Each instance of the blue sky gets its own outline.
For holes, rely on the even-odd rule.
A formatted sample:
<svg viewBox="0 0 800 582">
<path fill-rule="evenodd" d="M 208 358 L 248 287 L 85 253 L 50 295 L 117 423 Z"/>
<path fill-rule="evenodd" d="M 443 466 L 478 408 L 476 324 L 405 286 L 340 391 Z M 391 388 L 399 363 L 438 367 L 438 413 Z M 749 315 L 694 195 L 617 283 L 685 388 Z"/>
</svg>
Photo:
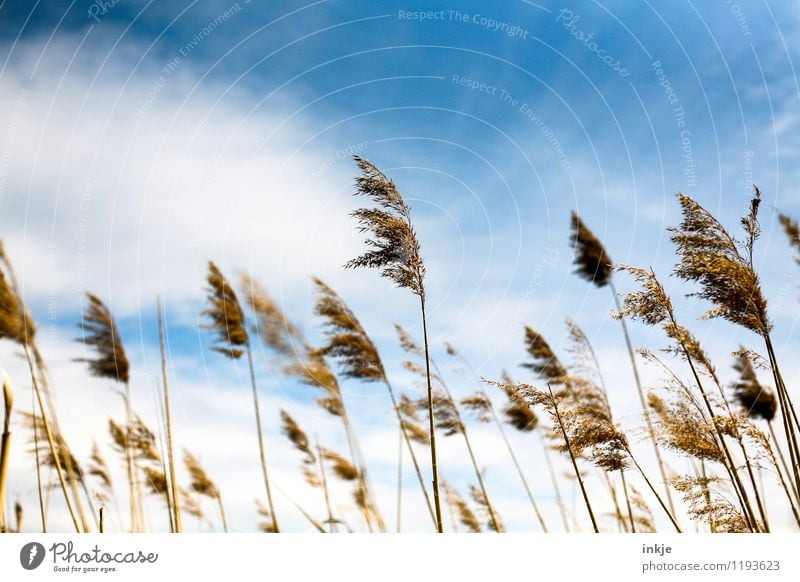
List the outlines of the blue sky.
<svg viewBox="0 0 800 582">
<path fill-rule="evenodd" d="M 689 192 L 735 228 L 756 182 L 764 192 L 763 235 L 757 258 L 776 323 L 776 343 L 786 354 L 797 348 L 796 273 L 774 209 L 800 216 L 796 159 L 800 136 L 797 33 L 800 16 L 794 3 L 678 2 L 343 2 L 81 2 L 0 3 L 0 133 L 0 234 L 21 275 L 27 298 L 46 332 L 51 357 L 74 382 L 84 382 L 72 342 L 84 289 L 106 298 L 117 315 L 143 388 L 137 397 L 141 407 L 154 409 L 152 387 L 158 369 L 153 316 L 156 293 L 166 300 L 181 424 L 192 425 L 196 416 L 234 428 L 249 422 L 243 370 L 232 380 L 229 363 L 207 351 L 208 338 L 197 330 L 206 260 L 214 259 L 233 277 L 239 268 L 253 272 L 313 337 L 309 275 L 320 275 L 348 299 L 380 344 L 397 377 L 405 380 L 391 333 L 394 321 L 420 332 L 414 299 L 373 273 L 344 271 L 339 267 L 362 248 L 348 213 L 359 201 L 351 199 L 354 168 L 347 152 L 357 151 L 386 170 L 410 201 L 428 267 L 433 335 L 438 351 L 446 338 L 460 346 L 481 374 L 496 377 L 504 366 L 515 370 L 522 357 L 522 322 L 535 326 L 560 346 L 566 314 L 580 322 L 605 356 L 608 376 L 622 387 L 611 395 L 631 428 L 638 423 L 619 333 L 608 317 L 612 299 L 573 276 L 568 238 L 569 211 L 578 210 L 617 262 L 654 266 L 678 296 L 687 289 L 666 278 L 674 262 L 665 227 L 678 222 L 676 191 Z M 379 388 L 349 383 L 344 386 L 365 432 L 382 444 L 390 420 Z M 263 388 L 268 405 L 290 407 L 309 422 L 328 423 L 309 408 L 307 392 L 264 373 Z M 696 323 L 699 336 L 717 351 L 719 368 L 728 370 L 727 353 L 754 338 L 720 321 Z M 90 381 L 96 406 L 87 413 L 99 435 L 105 420 L 106 387 Z M 516 493 L 500 466 L 487 470 L 512 512 Z M 635 328 L 636 345 L 660 346 L 657 332 Z M 241 528 L 251 527 L 248 496 L 239 493 Z M 702 304 L 679 302 L 687 320 L 702 313 Z M 394 471 L 375 448 L 376 476 Z M 250 470 L 229 460 L 232 484 Z M 268 429 L 273 448 L 288 449 L 272 424 Z M 73 420 L 81 444 L 87 448 L 92 435 Z M 238 410 L 220 405 L 225 395 L 243 400 Z M 16 491 L 30 497 L 29 481 L 21 480 Z M 224 462 L 218 453 L 208 452 L 209 464 Z M 431 11 L 423 22 L 410 14 Z M 465 391 L 475 386 L 453 377 Z"/>
</svg>

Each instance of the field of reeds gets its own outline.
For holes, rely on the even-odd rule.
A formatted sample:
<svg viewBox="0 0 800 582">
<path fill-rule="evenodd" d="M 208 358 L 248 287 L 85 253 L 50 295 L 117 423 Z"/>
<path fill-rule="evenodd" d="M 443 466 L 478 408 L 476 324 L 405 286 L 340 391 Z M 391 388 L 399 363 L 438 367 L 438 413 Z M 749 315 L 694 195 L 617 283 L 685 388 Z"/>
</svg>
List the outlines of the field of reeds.
<svg viewBox="0 0 800 582">
<path fill-rule="evenodd" d="M 668 230 L 676 258 L 673 273 L 655 273 L 650 267 L 619 264 L 591 230 L 591 217 L 563 217 L 572 229 L 563 242 L 574 250 L 575 285 L 592 285 L 627 348 L 627 358 L 615 365 L 630 367 L 631 385 L 606 383 L 594 346 L 577 321 L 567 320 L 568 354 L 559 354 L 531 321 L 502 322 L 528 355 L 495 377 L 481 377 L 457 348 L 446 344 L 446 356 L 464 369 L 473 390 L 466 396 L 453 396 L 451 371 L 435 360 L 428 332 L 430 319 L 423 245 L 414 229 L 412 210 L 393 181 L 368 160 L 356 156 L 355 192 L 366 204 L 353 213 L 356 228 L 365 235 L 365 251 L 342 267 L 357 270 L 379 294 L 381 284 L 398 286 L 419 306 L 420 337 L 396 324 L 396 342 L 405 354 L 401 376 L 385 365 L 380 346 L 362 325 L 355 309 L 324 281 L 314 278 L 315 306 L 325 341 L 314 346 L 268 292 L 268 284 L 245 274 L 223 273 L 212 260 L 208 262 L 202 332 L 213 339 L 212 352 L 197 358 L 225 358 L 247 370 L 252 404 L 252 437 L 259 455 L 245 460 L 261 490 L 249 523 L 231 523 L 224 508 L 228 493 L 214 482 L 220 468 L 208 465 L 174 427 L 163 308 L 157 299 L 161 366 L 158 424 L 148 425 L 133 405 L 130 363 L 114 316 L 101 298 L 89 293 L 76 336 L 91 356 L 74 362 L 89 375 L 106 380 L 120 399 L 91 451 L 75 450 L 60 418 L 59 398 L 81 399 L 76 386 L 60 386 L 38 344 L 37 327 L 14 271 L 14 249 L 0 246 L 0 339 L 14 345 L 29 373 L 14 378 L 2 372 L 4 409 L 0 470 L 0 532 L 53 531 L 54 511 L 65 511 L 75 532 L 153 531 L 160 522 L 176 533 L 190 530 L 189 519 L 213 523 L 215 531 L 286 532 L 282 515 L 301 514 L 308 529 L 322 533 L 403 531 L 401 508 L 412 492 L 401 485 L 413 475 L 415 502 L 431 532 L 506 532 L 506 527 L 485 477 L 493 458 L 480 458 L 476 440 L 490 426 L 502 444 L 491 456 L 509 459 L 513 471 L 503 477 L 516 488 L 532 531 L 767 533 L 800 529 L 800 427 L 793 399 L 798 389 L 786 383 L 773 341 L 770 307 L 752 259 L 760 234 L 758 217 L 761 195 L 757 187 L 739 226 L 723 225 L 693 197 L 677 195 L 683 220 Z M 385 456 L 397 459 L 397 500 L 390 506 L 380 504 L 359 436 L 359 424 L 340 386 L 345 379 L 373 384 L 386 393 L 398 445 Z M 685 293 L 707 304 L 705 316 L 749 332 L 751 343 L 732 353 L 708 354 L 663 286 L 667 275 L 680 281 Z M 316 426 L 302 426 L 288 411 L 264 408 L 263 366 L 271 375 L 311 387 L 317 404 L 341 433 L 334 438 Z M 312 509 L 276 485 L 270 459 L 277 446 L 294 450 L 297 471 L 320 498 Z M 27 470 L 35 472 L 36 504 L 25 505 L 8 495 L 8 483 Z M 662 351 L 639 349 L 630 338 L 632 326 L 650 326 L 662 339 Z M 636 417 L 617 418 L 610 402 L 619 395 L 631 396 L 641 405 Z M 790 216 L 779 219 L 800 262 L 800 227 Z M 466 484 L 454 484 L 443 467 L 459 461 L 471 476 Z M 463 442 L 460 459 L 445 458 L 444 439 Z M 658 370 L 660 385 L 645 385 L 642 367 Z M 25 458 L 13 459 L 11 440 L 25 441 Z M 540 451 L 541 465 L 528 466 L 525 448 Z M 734 369 L 736 381 L 722 381 L 721 368 Z M 112 478 L 112 466 L 124 469 L 124 484 Z M 123 515 L 110 527 L 109 508 Z M 618 279 L 634 291 L 618 293 Z M 279 431 L 286 440 L 267 439 Z"/>
</svg>

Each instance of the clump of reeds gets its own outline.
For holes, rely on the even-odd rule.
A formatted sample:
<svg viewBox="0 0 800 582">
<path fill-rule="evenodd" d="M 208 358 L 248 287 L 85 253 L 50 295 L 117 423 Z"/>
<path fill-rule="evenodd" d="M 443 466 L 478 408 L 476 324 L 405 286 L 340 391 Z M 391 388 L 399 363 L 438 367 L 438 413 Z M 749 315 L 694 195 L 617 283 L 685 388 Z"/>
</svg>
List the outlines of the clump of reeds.
<svg viewBox="0 0 800 582">
<path fill-rule="evenodd" d="M 425 274 L 425 265 L 420 253 L 420 246 L 412 225 L 410 208 L 394 183 L 373 164 L 364 158 L 353 156 L 362 173 L 356 180 L 356 194 L 366 196 L 378 206 L 358 209 L 352 213 L 359 225 L 359 230 L 372 236 L 364 242 L 373 249 L 346 263 L 345 268 L 376 268 L 381 270 L 381 275 L 391 280 L 399 287 L 408 289 L 419 298 L 423 325 L 428 402 L 430 445 L 435 512 L 438 532 L 443 532 L 435 438 L 435 425 L 426 311 Z"/>
<path fill-rule="evenodd" d="M 248 359 L 260 457 L 260 461 L 269 509 L 270 516 L 273 521 L 272 530 L 277 533 L 279 529 L 273 501 L 268 472 L 254 365 L 249 337 L 246 327 L 245 315 L 234 290 L 217 266 L 212 262 L 208 262 L 207 293 L 208 307 L 203 313 L 210 322 L 203 326 L 215 335 L 217 343 L 211 348 L 234 360 L 238 359 L 246 352 Z"/>
<path fill-rule="evenodd" d="M 673 271 L 682 280 L 698 283 L 698 290 L 690 294 L 710 301 L 714 306 L 703 317 L 721 317 L 761 336 L 765 343 L 778 398 L 784 431 L 788 446 L 795 488 L 800 490 L 800 447 L 797 442 L 800 428 L 794 406 L 782 377 L 770 335 L 772 324 L 767 313 L 767 301 L 763 294 L 759 277 L 754 267 L 753 258 L 755 244 L 760 235 L 758 212 L 761 201 L 761 192 L 754 186 L 754 193 L 745 216 L 740 220 L 745 235 L 743 240 L 735 239 L 715 217 L 690 196 L 683 194 L 678 195 L 683 217 L 682 223 L 669 230 L 680 261 Z"/>
</svg>

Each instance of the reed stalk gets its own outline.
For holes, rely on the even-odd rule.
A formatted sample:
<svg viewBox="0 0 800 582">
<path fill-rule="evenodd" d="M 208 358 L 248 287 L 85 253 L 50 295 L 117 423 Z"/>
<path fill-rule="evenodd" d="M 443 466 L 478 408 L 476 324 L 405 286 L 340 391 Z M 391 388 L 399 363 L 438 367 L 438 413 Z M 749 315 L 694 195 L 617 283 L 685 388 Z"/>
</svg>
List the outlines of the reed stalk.
<svg viewBox="0 0 800 582">
<path fill-rule="evenodd" d="M 2 381 L 4 408 L 3 433 L 0 437 L 0 532 L 5 532 L 9 531 L 5 513 L 5 496 L 9 462 L 11 438 L 10 425 L 11 414 L 13 409 L 13 392 L 10 380 L 4 370 L 0 367 L 0 381 Z"/>
</svg>

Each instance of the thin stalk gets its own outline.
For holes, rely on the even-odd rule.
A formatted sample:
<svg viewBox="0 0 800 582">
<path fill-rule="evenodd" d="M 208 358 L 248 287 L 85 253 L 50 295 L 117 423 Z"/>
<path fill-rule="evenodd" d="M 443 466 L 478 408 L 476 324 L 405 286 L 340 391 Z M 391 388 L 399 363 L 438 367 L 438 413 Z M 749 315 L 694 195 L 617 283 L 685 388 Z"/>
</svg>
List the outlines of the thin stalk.
<svg viewBox="0 0 800 582">
<path fill-rule="evenodd" d="M 162 380 L 163 381 L 165 416 L 167 437 L 167 447 L 170 481 L 172 494 L 175 529 L 176 533 L 181 533 L 183 529 L 178 488 L 174 460 L 174 453 L 169 391 L 169 384 L 165 338 L 165 329 L 163 309 L 160 296 L 157 296 L 157 304 L 161 358 Z"/>
<path fill-rule="evenodd" d="M 29 368 L 43 423 L 49 446 L 53 457 L 61 487 L 72 521 L 77 533 L 83 533 L 67 489 L 67 485 L 61 465 L 60 454 L 56 447 L 44 405 L 38 380 L 34 370 L 33 363 L 28 345 L 24 343 L 24 348 Z"/>
<path fill-rule="evenodd" d="M 690 367 L 691 371 L 712 421 L 718 441 L 727 461 L 724 465 L 728 472 L 738 496 L 751 530 L 755 533 L 759 530 L 756 517 L 743 484 L 739 475 L 734 460 L 717 422 L 717 416 L 712 407 L 694 364 L 693 359 L 685 345 L 681 341 L 679 343 Z M 678 325 L 671 313 L 670 317 L 673 324 Z"/>
<path fill-rule="evenodd" d="M 797 416 L 782 377 L 769 333 L 763 334 L 779 399 L 781 412 L 787 443 L 789 447 L 789 453 L 794 481 L 795 490 L 800 492 L 800 449 L 798 445 L 796 432 L 800 425 L 797 420 Z"/>
<path fill-rule="evenodd" d="M 10 453 L 11 434 L 10 431 L 10 419 L 13 406 L 13 393 L 10 381 L 5 372 L 0 368 L 0 380 L 3 384 L 4 404 L 4 416 L 2 436 L 0 438 L 0 532 L 5 532 L 10 529 L 7 525 L 6 521 L 5 506 L 5 494 Z"/>
<path fill-rule="evenodd" d="M 614 507 L 616 520 L 618 525 L 619 531 L 627 533 L 629 532 L 628 524 L 626 522 L 618 502 L 616 489 L 606 471 L 600 471 L 608 488 Z"/>
<path fill-rule="evenodd" d="M 317 521 L 307 512 L 282 489 L 279 485 L 275 484 L 276 490 L 284 496 L 320 533 L 326 533 L 322 525 Z"/>
<path fill-rule="evenodd" d="M 331 529 L 331 533 L 336 533 L 338 529 L 336 524 L 337 523 L 334 517 L 330 500 L 329 492 L 323 454 L 318 438 L 316 446 L 321 480 L 326 508 L 328 517 L 327 520 Z"/>
<path fill-rule="evenodd" d="M 548 390 L 550 394 L 552 406 L 568 452 L 572 463 L 573 468 L 579 484 L 586 507 L 592 522 L 593 528 L 595 533 L 600 533 L 590 501 L 572 449 L 570 441 L 563 424 L 556 400 L 548 382 Z"/>
<path fill-rule="evenodd" d="M 78 478 L 78 471 L 73 467 L 71 451 L 65 440 L 59 423 L 57 411 L 52 391 L 49 386 L 47 379 L 47 372 L 45 362 L 36 344 L 35 337 L 31 341 L 31 348 L 34 361 L 39 372 L 41 385 L 49 410 L 51 423 L 57 435 L 59 435 L 62 445 L 65 449 L 66 453 L 63 458 L 67 481 L 74 497 L 77 511 L 84 532 L 90 531 L 86 514 L 77 486 Z"/>
<path fill-rule="evenodd" d="M 129 502 L 131 531 L 135 533 L 141 530 L 138 518 L 137 499 L 137 492 L 135 484 L 135 480 L 134 463 L 132 445 L 132 424 L 133 420 L 132 416 L 130 388 L 129 384 L 125 383 L 123 396 L 124 400 L 126 416 L 126 437 L 125 446 L 126 468 L 129 486 Z"/>
<path fill-rule="evenodd" d="M 257 432 L 259 448 L 260 460 L 269 508 L 273 524 L 273 533 L 279 533 L 279 528 L 271 491 L 265 452 L 259 403 L 252 352 L 249 342 L 248 341 L 246 348 L 248 359 L 253 399 L 257 428 Z"/>
<path fill-rule="evenodd" d="M 431 360 L 439 380 L 455 412 L 457 421 L 461 427 L 460 431 L 464 439 L 467 450 L 483 496 L 486 502 L 491 522 L 494 527 L 496 532 L 500 532 L 502 528 L 495 514 L 494 508 L 489 499 L 488 493 L 486 489 L 482 474 L 478 466 L 467 431 L 466 424 L 463 423 L 459 408 L 450 391 L 439 368 L 433 360 Z"/>
<path fill-rule="evenodd" d="M 217 493 L 216 498 L 223 526 L 224 533 L 228 533 L 229 531 L 228 525 L 221 495 L 220 493 Z"/>
<path fill-rule="evenodd" d="M 625 493 L 625 499 L 627 507 L 628 514 L 630 522 L 631 533 L 636 533 L 635 521 L 630 500 L 627 486 L 624 471 L 622 468 L 619 470 L 621 478 L 622 486 Z"/>
<path fill-rule="evenodd" d="M 32 413 L 34 420 L 33 426 L 34 438 L 34 448 L 36 467 L 37 487 L 38 497 L 42 527 L 42 533 L 47 533 L 47 523 L 41 474 L 41 464 L 39 448 L 39 444 L 38 427 L 35 421 L 36 414 L 36 406 L 34 396 L 32 392 Z"/>
<path fill-rule="evenodd" d="M 527 481 L 502 424 L 497 415 L 493 405 L 489 402 L 489 406 L 493 419 L 499 430 L 510 456 L 515 467 L 536 515 L 538 521 L 544 533 L 548 533 L 548 529 L 534 496 L 532 490 Z"/>
<path fill-rule="evenodd" d="M 646 425 L 654 450 L 665 491 L 671 514 L 675 514 L 674 505 L 669 487 L 665 464 L 662 458 L 655 431 L 645 397 L 643 388 L 639 374 L 632 343 L 624 316 L 620 315 L 619 319 L 622 327 L 627 349 L 633 372 L 636 386 Z M 609 280 L 609 287 L 613 296 L 618 313 L 622 314 L 622 307 L 615 287 L 613 281 Z"/>
<path fill-rule="evenodd" d="M 704 460 L 700 458 L 700 474 L 702 478 L 704 499 L 706 503 L 706 507 L 709 511 L 709 525 L 711 533 L 716 533 L 716 524 L 711 511 L 712 504 L 710 492 L 708 485 L 706 469 Z M 694 468 L 694 463 L 692 463 L 692 464 Z M 695 471 L 696 473 L 696 466 Z"/>
<path fill-rule="evenodd" d="M 393 388 L 384 371 L 383 373 L 383 379 L 391 399 L 392 406 L 399 424 L 402 437 L 405 442 L 414 467 L 419 484 L 424 496 L 427 507 L 435 528 L 437 524 L 436 517 L 430 498 L 416 455 L 413 448 L 411 440 L 407 433 L 397 402 Z"/>
<path fill-rule="evenodd" d="M 443 527 L 439 486 L 438 469 L 435 435 L 435 423 L 433 405 L 433 392 L 431 378 L 429 347 L 424 292 L 421 292 L 420 298 L 423 328 L 423 333 L 425 356 L 428 404 L 431 458 L 432 472 L 432 483 L 434 495 L 435 514 L 438 533 L 443 533 Z"/>
<path fill-rule="evenodd" d="M 777 467 L 779 475 L 783 478 L 781 471 L 781 467 L 785 472 L 788 479 L 790 474 L 785 458 L 774 430 L 774 427 L 771 421 L 767 421 L 769 433 L 770 433 L 772 443 L 774 443 L 774 448 L 782 466 Z M 793 484 L 790 480 L 789 485 L 795 500 L 800 500 L 798 493 Z M 785 487 L 788 494 L 789 488 Z"/>
<path fill-rule="evenodd" d="M 682 531 L 674 516 L 670 511 L 661 496 L 655 488 L 638 462 L 632 453 L 630 449 L 626 447 L 629 457 L 638 471 L 645 481 L 649 488 L 656 498 L 662 508 L 669 518 L 677 533 L 682 533 Z"/>
<path fill-rule="evenodd" d="M 565 530 L 568 534 L 571 530 L 569 523 L 569 519 L 565 503 L 561 494 L 560 487 L 554 468 L 547 444 L 544 439 L 541 432 L 537 431 L 542 447 L 551 480 L 562 520 Z"/>
<path fill-rule="evenodd" d="M 344 405 L 343 404 L 341 419 L 342 419 L 349 451 L 352 463 L 358 469 L 357 474 L 358 486 L 364 496 L 365 506 L 363 509 L 364 516 L 369 532 L 373 533 L 373 528 L 372 519 L 373 515 L 378 518 L 367 482 L 365 474 L 366 468 L 358 451 L 358 447 L 355 436 Z M 379 529 L 382 530 L 382 519 L 379 523 Z"/>
<path fill-rule="evenodd" d="M 98 525 L 99 533 L 105 533 L 104 522 L 104 509 L 101 505 L 101 507 L 99 507 L 99 523 Z"/>
<path fill-rule="evenodd" d="M 402 503 L 402 479 L 404 434 L 402 423 L 399 429 L 398 450 L 397 475 L 397 489 L 396 512 L 396 533 L 401 533 Z"/>
</svg>

